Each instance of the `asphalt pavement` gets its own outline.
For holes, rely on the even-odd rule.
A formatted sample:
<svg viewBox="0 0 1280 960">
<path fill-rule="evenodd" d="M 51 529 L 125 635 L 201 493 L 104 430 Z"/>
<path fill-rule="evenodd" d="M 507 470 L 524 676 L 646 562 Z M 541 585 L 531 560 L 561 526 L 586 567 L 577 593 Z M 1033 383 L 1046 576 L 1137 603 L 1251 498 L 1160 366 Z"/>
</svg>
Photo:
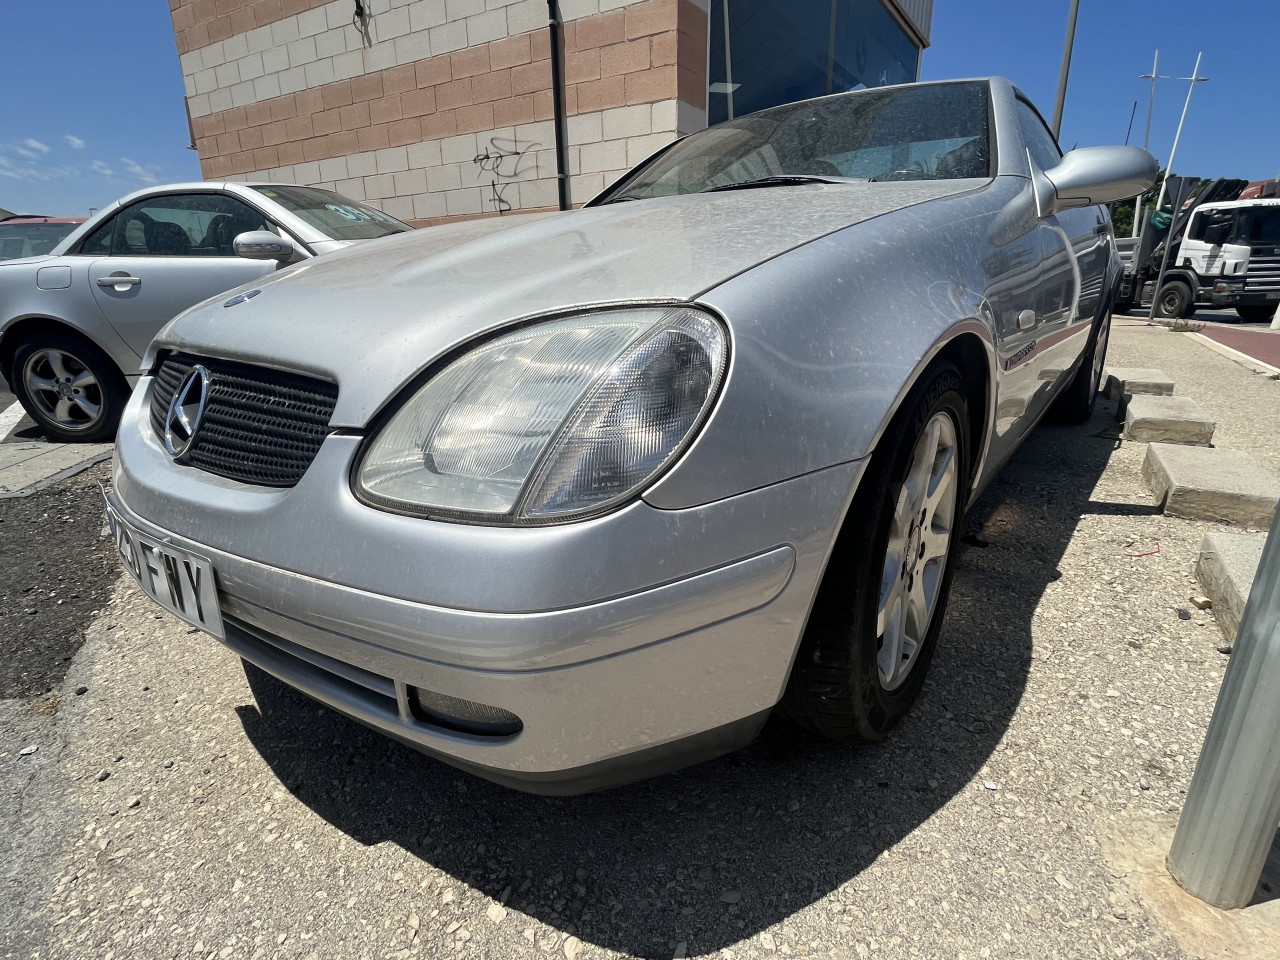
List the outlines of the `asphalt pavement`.
<svg viewBox="0 0 1280 960">
<path fill-rule="evenodd" d="M 1146 445 L 1118 440 L 1111 403 L 1103 402 L 1087 426 L 1040 426 L 971 511 L 943 637 L 920 703 L 886 743 L 857 750 L 814 740 L 777 721 L 748 749 L 673 775 L 581 798 L 536 798 L 491 785 L 371 733 L 274 681 L 147 601 L 119 571 L 101 574 L 102 605 L 84 611 L 83 643 L 64 677 L 0 701 L 0 956 L 76 957 L 522 958 L 689 957 L 1115 957 L 1280 956 L 1280 935 L 1255 939 L 1219 911 L 1184 911 L 1230 932 L 1235 952 L 1211 950 L 1145 900 L 1134 849 L 1162 862 L 1227 661 L 1213 616 L 1188 602 L 1198 590 L 1191 573 L 1207 524 L 1162 516 L 1139 474 Z M 1111 362 L 1123 366 L 1161 366 L 1219 422 L 1218 445 L 1246 449 L 1280 472 L 1280 384 L 1179 333 L 1122 321 L 1112 335 Z M 47 490 L 90 504 L 105 464 Z M 44 548 L 63 565 L 83 565 L 103 543 Z M 0 554 L 35 535 L 7 521 L 0 523 Z M 1254 919 L 1280 911 L 1274 890 L 1260 888 Z M 65 509 L 66 528 L 90 533 L 81 513 Z"/>
</svg>

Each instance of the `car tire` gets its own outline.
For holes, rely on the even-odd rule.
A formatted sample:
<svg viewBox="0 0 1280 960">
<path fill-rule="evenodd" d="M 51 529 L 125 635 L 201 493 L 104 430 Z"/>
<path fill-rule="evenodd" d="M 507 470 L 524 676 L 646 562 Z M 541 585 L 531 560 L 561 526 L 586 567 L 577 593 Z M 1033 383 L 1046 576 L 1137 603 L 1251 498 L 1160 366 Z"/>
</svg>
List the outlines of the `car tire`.
<svg viewBox="0 0 1280 960">
<path fill-rule="evenodd" d="M 52 331 L 34 334 L 15 349 L 10 385 L 25 410 L 48 435 L 64 442 L 101 442 L 113 439 L 129 395 L 128 383 L 113 362 L 99 349 L 88 341 L 70 334 Z"/>
<path fill-rule="evenodd" d="M 1129 299 L 1130 300 L 1117 300 L 1113 306 L 1113 313 L 1126 314 L 1133 309 L 1135 304 L 1133 300 Z"/>
<path fill-rule="evenodd" d="M 1253 323 L 1269 322 L 1275 315 L 1277 307 L 1265 305 L 1253 305 L 1251 306 L 1238 306 L 1234 309 L 1241 321 Z"/>
<path fill-rule="evenodd" d="M 970 440 L 967 404 L 963 381 L 956 367 L 945 363 L 929 370 L 907 397 L 885 433 L 858 488 L 824 574 L 784 696 L 784 710 L 803 726 L 830 738 L 852 743 L 881 740 L 906 714 L 921 690 L 943 621 L 969 485 Z"/>
<path fill-rule="evenodd" d="M 1092 416 L 1100 387 L 1109 341 L 1111 317 L 1108 313 L 1090 334 L 1090 343 L 1071 382 L 1055 400 L 1049 411 L 1050 418 L 1056 422 L 1066 424 L 1080 424 L 1088 421 Z"/>
<path fill-rule="evenodd" d="M 1172 281 L 1162 285 L 1156 299 L 1156 316 L 1164 318 L 1176 319 L 1188 316 L 1193 307 L 1190 288 L 1184 283 L 1180 281 Z"/>
</svg>

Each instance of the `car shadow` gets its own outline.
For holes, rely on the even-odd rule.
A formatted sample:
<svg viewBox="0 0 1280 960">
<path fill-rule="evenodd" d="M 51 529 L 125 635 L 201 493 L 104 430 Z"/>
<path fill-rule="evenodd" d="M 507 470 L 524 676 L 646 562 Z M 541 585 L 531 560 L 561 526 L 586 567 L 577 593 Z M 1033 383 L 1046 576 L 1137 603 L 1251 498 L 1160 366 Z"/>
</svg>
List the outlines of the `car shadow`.
<svg viewBox="0 0 1280 960">
<path fill-rule="evenodd" d="M 855 749 L 806 736 L 781 719 L 772 719 L 755 743 L 731 755 L 653 780 L 582 797 L 546 798 L 517 793 L 464 774 L 334 714 L 254 667 L 245 667 L 258 706 L 239 708 L 244 730 L 285 786 L 327 822 L 364 845 L 388 841 L 511 908 L 590 943 L 642 957 L 667 957 L 683 941 L 689 956 L 705 955 L 769 928 L 856 877 L 970 783 L 999 744 L 1023 695 L 1032 659 L 1032 617 L 1082 516 L 1098 508 L 1089 498 L 1116 445 L 1111 405 L 1101 400 L 1090 424 L 1069 428 L 1047 425 L 1037 428 L 969 513 L 947 621 L 923 696 L 905 722 L 884 743 Z"/>
</svg>

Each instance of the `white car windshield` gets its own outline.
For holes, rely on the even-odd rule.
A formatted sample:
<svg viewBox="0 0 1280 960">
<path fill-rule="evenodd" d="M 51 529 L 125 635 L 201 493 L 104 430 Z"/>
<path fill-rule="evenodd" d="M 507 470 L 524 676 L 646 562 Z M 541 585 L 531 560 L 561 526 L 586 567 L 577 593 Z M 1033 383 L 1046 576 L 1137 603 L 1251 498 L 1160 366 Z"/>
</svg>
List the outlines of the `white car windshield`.
<svg viewBox="0 0 1280 960">
<path fill-rule="evenodd" d="M 354 240 L 371 239 L 412 230 L 411 226 L 373 207 L 329 191 L 311 187 L 280 185 L 254 185 L 254 189 L 335 240 Z"/>
</svg>

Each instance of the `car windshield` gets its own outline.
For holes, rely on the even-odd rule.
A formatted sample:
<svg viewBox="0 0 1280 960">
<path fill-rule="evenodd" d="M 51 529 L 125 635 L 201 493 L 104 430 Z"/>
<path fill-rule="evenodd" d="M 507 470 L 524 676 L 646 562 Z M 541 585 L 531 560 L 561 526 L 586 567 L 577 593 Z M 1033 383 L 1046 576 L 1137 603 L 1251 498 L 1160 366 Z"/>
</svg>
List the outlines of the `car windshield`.
<svg viewBox="0 0 1280 960">
<path fill-rule="evenodd" d="M 63 239 L 79 226 L 79 223 L 0 223 L 0 260 L 5 260 L 47 254 Z"/>
<path fill-rule="evenodd" d="M 765 186 L 841 177 L 884 181 L 983 178 L 991 177 L 991 152 L 987 85 L 979 81 L 929 85 L 908 85 L 826 97 L 768 109 L 711 127 L 682 141 L 612 189 L 600 202 L 703 192 L 756 181 Z"/>
<path fill-rule="evenodd" d="M 357 202 L 333 192 L 317 188 L 281 185 L 255 185 L 254 189 L 335 240 L 356 240 L 371 239 L 412 230 L 411 226 L 373 207 Z"/>
</svg>

